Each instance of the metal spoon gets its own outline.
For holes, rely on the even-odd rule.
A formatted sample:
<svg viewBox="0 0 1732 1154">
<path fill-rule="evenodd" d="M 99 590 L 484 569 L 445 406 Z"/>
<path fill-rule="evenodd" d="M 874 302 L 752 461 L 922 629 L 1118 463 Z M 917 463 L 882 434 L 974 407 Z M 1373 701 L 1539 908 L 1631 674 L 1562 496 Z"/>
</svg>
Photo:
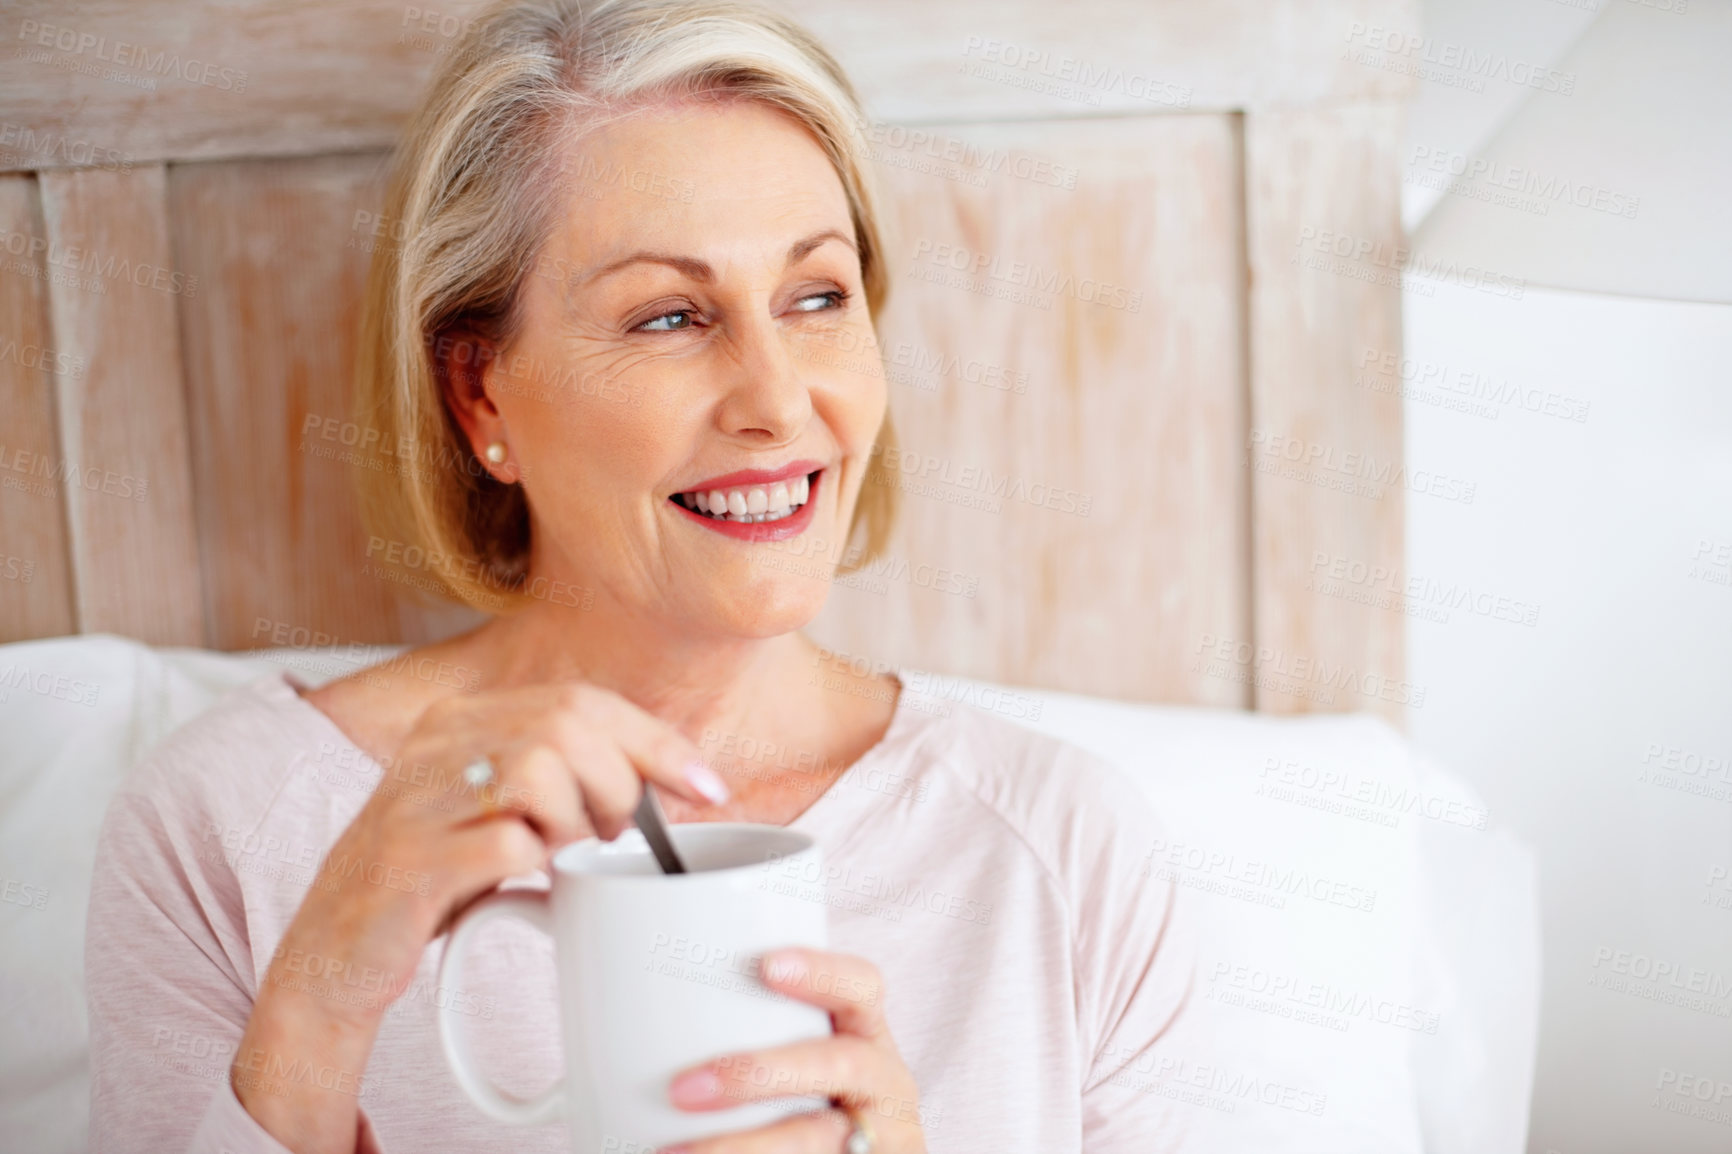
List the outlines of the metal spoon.
<svg viewBox="0 0 1732 1154">
<path fill-rule="evenodd" d="M 671 874 L 688 872 L 675 849 L 668 831 L 667 824 L 654 788 L 650 783 L 644 782 L 642 797 L 635 812 L 635 823 L 643 834 L 663 873 Z"/>
</svg>

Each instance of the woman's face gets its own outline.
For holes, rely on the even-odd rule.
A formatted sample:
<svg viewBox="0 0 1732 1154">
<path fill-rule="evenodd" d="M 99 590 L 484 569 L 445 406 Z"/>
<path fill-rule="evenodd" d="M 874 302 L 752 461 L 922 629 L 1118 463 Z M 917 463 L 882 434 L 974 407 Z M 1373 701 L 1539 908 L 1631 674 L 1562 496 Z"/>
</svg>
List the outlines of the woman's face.
<svg viewBox="0 0 1732 1154">
<path fill-rule="evenodd" d="M 480 448 L 501 439 L 511 454 L 500 475 L 523 484 L 533 516 L 533 576 L 596 589 L 596 606 L 640 611 L 686 630 L 762 638 L 802 627 L 821 609 L 887 403 L 844 187 L 817 142 L 792 119 L 757 103 L 660 106 L 596 130 L 568 149 L 562 208 L 524 293 L 521 330 L 484 373 L 486 397 L 465 421 Z M 725 500 L 732 511 L 724 521 L 710 512 Z"/>
</svg>

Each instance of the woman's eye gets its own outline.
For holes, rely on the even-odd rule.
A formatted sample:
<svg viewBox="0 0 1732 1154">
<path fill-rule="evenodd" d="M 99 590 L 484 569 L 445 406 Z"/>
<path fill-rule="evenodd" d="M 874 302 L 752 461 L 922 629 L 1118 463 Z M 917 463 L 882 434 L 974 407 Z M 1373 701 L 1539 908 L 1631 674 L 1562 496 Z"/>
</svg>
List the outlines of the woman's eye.
<svg viewBox="0 0 1732 1154">
<path fill-rule="evenodd" d="M 824 293 L 816 294 L 803 298 L 796 303 L 796 310 L 805 312 L 828 311 L 828 309 L 840 309 L 845 305 L 849 297 L 847 292 L 839 290 L 833 290 Z M 829 301 L 833 303 L 824 308 L 809 307 L 808 301 Z"/>
<path fill-rule="evenodd" d="M 651 319 L 637 326 L 638 331 L 679 331 L 690 327 L 691 310 L 677 310 Z M 674 321 L 680 318 L 684 323 L 662 323 Z"/>
<path fill-rule="evenodd" d="M 635 326 L 634 331 L 663 332 L 683 331 L 692 327 L 694 311 L 681 309 L 662 314 Z M 844 308 L 851 296 L 846 290 L 831 290 L 802 298 L 796 302 L 795 311 L 804 312 L 832 311 Z"/>
</svg>

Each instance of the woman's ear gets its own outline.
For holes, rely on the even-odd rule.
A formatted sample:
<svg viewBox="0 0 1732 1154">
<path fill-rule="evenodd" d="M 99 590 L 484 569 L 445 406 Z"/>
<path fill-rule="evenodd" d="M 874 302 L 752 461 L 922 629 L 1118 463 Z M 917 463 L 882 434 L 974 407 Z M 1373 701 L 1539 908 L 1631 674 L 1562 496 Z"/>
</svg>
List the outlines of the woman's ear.
<svg viewBox="0 0 1732 1154">
<path fill-rule="evenodd" d="M 494 404 L 487 390 L 488 371 L 498 357 L 498 350 L 493 343 L 469 331 L 451 330 L 437 335 L 431 341 L 432 363 L 436 380 L 456 421 L 468 440 L 471 450 L 490 474 L 502 483 L 511 484 L 519 481 L 521 470 L 514 457 L 504 419 Z"/>
</svg>

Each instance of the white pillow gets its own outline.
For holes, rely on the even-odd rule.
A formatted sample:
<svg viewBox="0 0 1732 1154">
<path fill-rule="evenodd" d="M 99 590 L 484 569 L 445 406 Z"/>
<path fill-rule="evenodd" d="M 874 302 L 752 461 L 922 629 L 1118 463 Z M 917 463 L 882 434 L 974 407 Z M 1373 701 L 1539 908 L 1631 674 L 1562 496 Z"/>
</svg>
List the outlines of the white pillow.
<svg viewBox="0 0 1732 1154">
<path fill-rule="evenodd" d="M 1532 850 L 1494 822 L 1480 831 L 1447 818 L 1418 822 L 1423 937 L 1417 998 L 1440 1012 L 1442 1025 L 1436 1035 L 1415 1035 L 1415 1067 L 1421 1090 L 1421 1112 L 1429 1150 L 1441 1154 L 1525 1151 L 1537 1052 L 1540 996 L 1540 917 L 1537 869 Z M 1427 795 L 1480 806 L 1480 799 L 1462 781 L 1411 749 L 1413 772 Z"/>
<path fill-rule="evenodd" d="M 50 1154 L 73 1154 L 86 1148 L 88 1111 L 87 1022 L 83 989 L 83 939 L 98 829 L 110 796 L 128 769 L 156 742 L 234 687 L 287 663 L 315 684 L 354 665 L 312 650 L 240 655 L 194 650 L 156 649 L 112 635 L 86 635 L 0 646 L 0 897 L 0 1091 L 0 1150 Z"/>
</svg>

